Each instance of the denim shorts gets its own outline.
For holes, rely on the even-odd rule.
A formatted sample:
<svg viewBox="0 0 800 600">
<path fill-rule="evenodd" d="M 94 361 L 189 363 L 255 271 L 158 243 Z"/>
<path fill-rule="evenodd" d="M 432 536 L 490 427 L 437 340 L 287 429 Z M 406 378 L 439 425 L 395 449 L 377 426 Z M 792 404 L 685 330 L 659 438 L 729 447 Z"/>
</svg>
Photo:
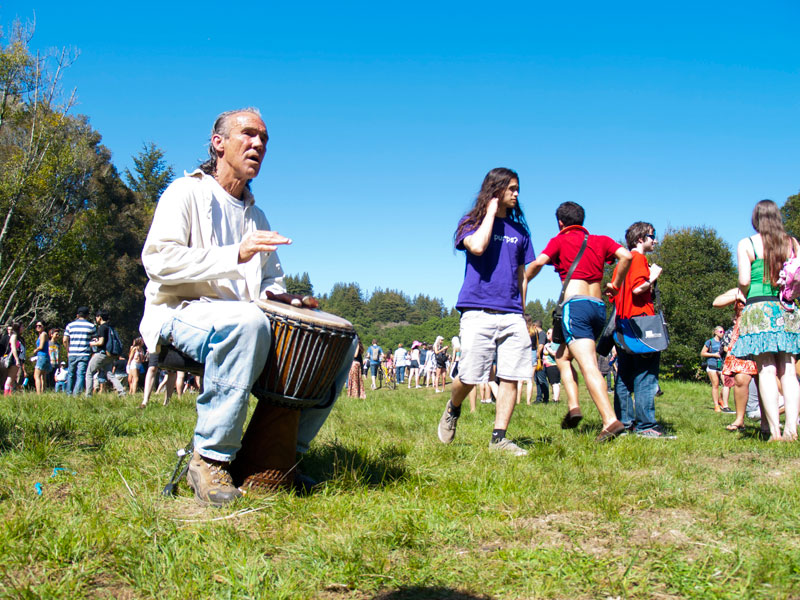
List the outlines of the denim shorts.
<svg viewBox="0 0 800 600">
<path fill-rule="evenodd" d="M 597 340 L 605 325 L 606 317 L 605 306 L 602 300 L 587 296 L 574 296 L 565 302 L 563 306 L 563 330 L 565 341 L 567 345 L 576 339 L 588 339 Z"/>
<path fill-rule="evenodd" d="M 34 368 L 44 372 L 48 372 L 52 370 L 52 367 L 49 359 L 49 355 L 45 354 L 37 353 L 37 358 L 35 366 Z"/>
</svg>

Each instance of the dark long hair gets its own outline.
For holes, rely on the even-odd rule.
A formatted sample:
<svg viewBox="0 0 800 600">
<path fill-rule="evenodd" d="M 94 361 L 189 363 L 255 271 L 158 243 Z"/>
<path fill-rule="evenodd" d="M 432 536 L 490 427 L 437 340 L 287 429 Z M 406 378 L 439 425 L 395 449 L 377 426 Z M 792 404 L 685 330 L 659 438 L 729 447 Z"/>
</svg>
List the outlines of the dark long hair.
<svg viewBox="0 0 800 600">
<path fill-rule="evenodd" d="M 461 221 L 454 235 L 455 242 L 464 230 L 478 228 L 486 214 L 488 204 L 493 197 L 501 198 L 513 178 L 519 182 L 519 175 L 511 169 L 501 167 L 492 169 L 485 177 L 472 209 L 466 214 L 466 218 Z M 529 229 L 519 203 L 506 216 L 513 222 L 521 225 L 527 235 L 530 235 Z"/>
<path fill-rule="evenodd" d="M 758 202 L 753 211 L 751 221 L 754 228 L 761 236 L 764 249 L 764 255 L 763 259 L 765 264 L 763 282 L 768 282 L 776 288 L 780 270 L 790 254 L 792 243 L 792 239 L 785 231 L 780 210 L 776 203 L 771 200 L 766 199 Z"/>
</svg>

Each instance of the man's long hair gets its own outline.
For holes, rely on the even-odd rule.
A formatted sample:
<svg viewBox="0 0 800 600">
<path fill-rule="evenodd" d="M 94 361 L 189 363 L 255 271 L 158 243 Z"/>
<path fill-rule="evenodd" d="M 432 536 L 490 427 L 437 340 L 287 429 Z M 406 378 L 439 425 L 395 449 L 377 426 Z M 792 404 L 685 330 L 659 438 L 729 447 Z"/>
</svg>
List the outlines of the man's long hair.
<svg viewBox="0 0 800 600">
<path fill-rule="evenodd" d="M 232 117 L 238 114 L 245 113 L 250 113 L 256 115 L 261 119 L 261 114 L 258 108 L 251 107 L 222 112 L 216 119 L 212 128 L 208 148 L 209 159 L 202 163 L 199 168 L 202 172 L 208 175 L 215 176 L 217 168 L 218 154 L 211 141 L 214 135 L 219 135 L 226 139 L 229 137 L 232 125 Z"/>
<path fill-rule="evenodd" d="M 753 211 L 751 221 L 754 228 L 761 236 L 764 249 L 764 254 L 763 258 L 765 267 L 763 281 L 768 282 L 776 288 L 779 273 L 790 254 L 792 243 L 791 237 L 785 231 L 780 210 L 776 203 L 771 200 L 766 199 L 758 202 Z"/>
<path fill-rule="evenodd" d="M 516 179 L 519 183 L 519 175 L 511 169 L 501 167 L 492 169 L 485 177 L 473 207 L 467 214 L 465 219 L 461 221 L 454 235 L 455 242 L 463 231 L 479 227 L 487 212 L 488 203 L 493 198 L 501 199 L 511 180 Z M 521 225 L 528 237 L 530 232 L 522 210 L 518 201 L 517 206 L 508 212 L 507 217 L 513 222 Z"/>
</svg>

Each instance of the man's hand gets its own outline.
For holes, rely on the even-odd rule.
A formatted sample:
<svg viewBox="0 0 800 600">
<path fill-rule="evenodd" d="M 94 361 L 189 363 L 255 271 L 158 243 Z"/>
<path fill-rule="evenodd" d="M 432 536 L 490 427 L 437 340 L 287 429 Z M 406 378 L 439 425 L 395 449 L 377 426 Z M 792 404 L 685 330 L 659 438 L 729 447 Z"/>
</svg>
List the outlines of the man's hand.
<svg viewBox="0 0 800 600">
<path fill-rule="evenodd" d="M 319 305 L 317 300 L 311 296 L 303 296 L 295 294 L 290 294 L 286 293 L 276 294 L 267 290 L 266 294 L 267 298 L 271 300 L 288 304 L 296 307 L 317 308 Z"/>
<path fill-rule="evenodd" d="M 652 283 L 656 281 L 662 272 L 662 268 L 656 264 L 652 264 L 650 267 L 650 282 Z"/>
<path fill-rule="evenodd" d="M 288 245 L 292 243 L 291 239 L 285 237 L 274 231 L 257 230 L 245 236 L 240 245 L 238 257 L 238 263 L 246 263 L 259 252 L 272 252 L 276 250 L 278 245 Z"/>
<path fill-rule="evenodd" d="M 612 282 L 608 282 L 605 287 L 605 291 L 604 292 L 607 297 L 612 298 L 620 291 Z"/>
</svg>

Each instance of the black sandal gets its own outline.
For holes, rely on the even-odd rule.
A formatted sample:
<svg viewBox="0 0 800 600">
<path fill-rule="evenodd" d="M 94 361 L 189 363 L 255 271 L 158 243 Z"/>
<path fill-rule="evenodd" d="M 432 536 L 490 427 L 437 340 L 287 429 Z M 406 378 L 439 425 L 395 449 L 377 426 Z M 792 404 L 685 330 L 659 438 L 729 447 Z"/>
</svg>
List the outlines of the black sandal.
<svg viewBox="0 0 800 600">
<path fill-rule="evenodd" d="M 574 409 L 570 409 L 563 419 L 561 425 L 561 429 L 572 429 L 578 426 L 583 417 L 582 413 L 579 407 Z"/>
</svg>

